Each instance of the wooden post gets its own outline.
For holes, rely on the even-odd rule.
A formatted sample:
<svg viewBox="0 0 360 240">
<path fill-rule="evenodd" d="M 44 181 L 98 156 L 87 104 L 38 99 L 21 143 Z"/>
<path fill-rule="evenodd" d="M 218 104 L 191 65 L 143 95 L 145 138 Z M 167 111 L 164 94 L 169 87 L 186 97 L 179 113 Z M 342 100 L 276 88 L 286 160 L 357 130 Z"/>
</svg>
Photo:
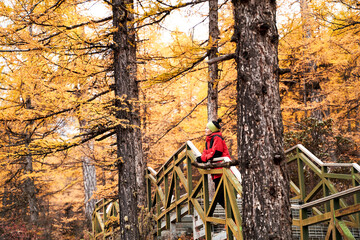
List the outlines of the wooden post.
<svg viewBox="0 0 360 240">
<path fill-rule="evenodd" d="M 326 174 L 328 170 L 326 166 L 322 166 L 322 173 L 323 189 L 323 196 L 325 197 L 330 195 L 330 191 L 327 185 L 326 186 L 326 182 L 327 178 L 326 180 L 325 175 Z M 326 202 L 324 205 L 325 209 L 325 212 L 329 212 L 330 210 L 330 202 Z"/>
<path fill-rule="evenodd" d="M 231 240 L 234 239 L 233 233 L 227 222 L 228 219 L 232 219 L 233 217 L 230 198 L 233 197 L 228 193 L 231 191 L 228 191 L 231 186 L 226 180 L 223 173 L 223 178 L 222 182 L 224 193 L 225 203 L 226 221 L 226 225 L 227 239 Z M 226 181 L 226 183 L 224 182 Z"/>
<path fill-rule="evenodd" d="M 194 211 L 193 207 L 190 200 L 190 197 L 193 190 L 192 179 L 192 170 L 191 159 L 189 155 L 187 153 L 187 168 L 188 186 L 188 213 L 189 215 L 193 215 Z M 189 146 L 187 146 L 187 152 L 191 150 Z"/>
<path fill-rule="evenodd" d="M 209 193 L 208 178 L 208 174 L 204 174 L 203 177 L 203 184 L 204 200 L 204 204 L 205 222 L 204 221 L 205 234 L 206 240 L 210 240 L 212 239 L 211 232 L 211 225 L 208 221 L 206 213 L 208 212 L 209 206 Z"/>
<path fill-rule="evenodd" d="M 179 185 L 180 181 L 178 175 L 175 170 L 175 165 L 173 169 L 174 175 L 173 173 L 174 183 L 175 190 L 174 192 L 176 204 L 176 221 L 179 222 L 181 221 L 181 204 L 178 204 L 177 202 L 180 198 L 180 190 Z M 176 158 L 174 158 L 174 163 L 176 160 Z"/>
<path fill-rule="evenodd" d="M 353 166 L 351 170 L 352 178 L 352 183 L 353 187 L 359 186 L 360 185 L 358 181 L 356 180 L 355 176 L 358 172 Z M 360 193 L 355 193 L 354 196 L 354 204 L 359 204 L 360 202 Z M 358 229 L 360 226 L 360 215 L 358 212 L 356 215 L 355 213 L 355 218 L 357 225 Z"/>
<path fill-rule="evenodd" d="M 147 192 L 147 198 L 148 210 L 150 213 L 152 204 L 151 195 L 151 181 L 149 176 L 150 174 L 150 172 L 147 168 L 145 171 L 146 184 Z"/>
<path fill-rule="evenodd" d="M 339 197 L 334 199 L 330 200 L 330 207 L 332 215 L 331 222 L 332 220 L 334 222 L 333 227 L 333 240 L 342 240 L 342 237 L 336 226 L 336 223 L 337 219 L 335 217 L 335 210 L 339 209 L 340 207 Z"/>
<path fill-rule="evenodd" d="M 169 192 L 169 188 L 168 173 L 166 173 L 164 177 L 165 185 L 165 200 L 166 202 L 167 201 L 166 197 L 167 197 Z M 169 230 L 170 228 L 170 214 L 168 211 L 165 215 L 166 225 L 166 229 Z M 164 208 L 166 209 L 167 206 L 166 205 L 167 203 L 165 202 L 165 204 Z M 166 172 L 165 170 L 164 168 L 164 172 Z"/>
<path fill-rule="evenodd" d="M 157 226 L 157 235 L 158 237 L 161 236 L 161 219 L 158 219 L 158 215 L 159 216 L 161 212 L 160 203 L 161 201 L 160 196 L 158 192 L 156 192 L 156 210 Z"/>
<path fill-rule="evenodd" d="M 302 160 L 300 158 L 299 151 L 297 148 L 297 152 L 298 172 L 299 184 L 301 200 L 303 202 L 305 201 L 306 193 L 305 183 L 304 170 L 304 165 Z M 304 240 L 308 240 L 309 236 L 308 226 L 303 226 L 302 224 L 302 220 L 307 218 L 307 210 L 305 209 L 301 209 L 299 213 L 300 215 L 300 231 L 301 239 Z"/>
</svg>

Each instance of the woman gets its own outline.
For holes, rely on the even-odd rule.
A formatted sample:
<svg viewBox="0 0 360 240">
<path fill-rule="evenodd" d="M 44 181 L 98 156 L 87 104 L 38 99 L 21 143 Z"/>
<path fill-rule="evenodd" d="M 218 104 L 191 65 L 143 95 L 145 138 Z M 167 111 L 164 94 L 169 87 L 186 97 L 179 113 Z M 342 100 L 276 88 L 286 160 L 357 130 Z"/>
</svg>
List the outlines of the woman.
<svg viewBox="0 0 360 240">
<path fill-rule="evenodd" d="M 205 149 L 200 157 L 199 155 L 196 160 L 200 163 L 207 162 L 219 157 L 226 157 L 230 158 L 229 152 L 225 142 L 220 131 L 221 127 L 220 124 L 222 120 L 218 118 L 218 121 L 211 121 L 207 123 L 205 130 L 206 140 L 205 145 Z M 224 199 L 224 193 L 221 188 L 218 193 L 218 201 L 221 206 L 225 208 Z M 212 174 L 212 178 L 215 184 L 215 189 L 217 189 L 221 178 L 222 174 Z"/>
</svg>

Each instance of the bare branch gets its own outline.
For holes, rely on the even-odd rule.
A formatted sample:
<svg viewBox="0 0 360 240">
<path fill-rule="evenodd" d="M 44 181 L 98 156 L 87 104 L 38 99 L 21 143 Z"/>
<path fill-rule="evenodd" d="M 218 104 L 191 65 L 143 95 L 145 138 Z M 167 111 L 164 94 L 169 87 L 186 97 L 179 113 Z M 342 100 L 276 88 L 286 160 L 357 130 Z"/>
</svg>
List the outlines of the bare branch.
<svg viewBox="0 0 360 240">
<path fill-rule="evenodd" d="M 233 53 L 225 55 L 218 57 L 214 58 L 206 62 L 207 63 L 210 65 L 213 64 L 224 61 L 232 59 L 234 59 L 236 55 L 234 54 L 236 53 Z"/>
<path fill-rule="evenodd" d="M 173 126 L 167 130 L 166 131 L 159 139 L 155 141 L 156 142 L 152 144 L 154 144 L 158 143 L 161 139 L 167 135 L 170 131 L 176 127 L 189 116 L 194 112 L 196 108 L 204 102 L 207 98 L 206 96 L 204 99 L 203 99 L 195 105 L 195 107 L 185 116 L 178 122 Z M 229 83 L 219 90 L 218 92 L 220 92 L 225 89 L 233 83 L 231 82 Z"/>
</svg>

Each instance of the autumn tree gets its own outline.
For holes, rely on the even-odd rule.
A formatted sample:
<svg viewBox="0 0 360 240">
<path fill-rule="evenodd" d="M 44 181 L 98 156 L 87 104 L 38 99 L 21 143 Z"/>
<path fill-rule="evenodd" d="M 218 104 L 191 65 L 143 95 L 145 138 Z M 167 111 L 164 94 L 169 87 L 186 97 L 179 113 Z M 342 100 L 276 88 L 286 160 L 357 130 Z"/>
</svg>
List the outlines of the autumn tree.
<svg viewBox="0 0 360 240">
<path fill-rule="evenodd" d="M 208 91 L 208 100 L 207 104 L 208 112 L 208 121 L 217 120 L 218 116 L 218 88 L 219 80 L 218 71 L 219 71 L 217 62 L 213 63 L 214 64 L 209 64 L 208 69 L 209 74 Z M 218 45 L 220 34 L 218 24 L 218 0 L 209 0 L 209 40 L 208 40 L 210 48 L 209 51 L 209 60 L 216 58 L 218 55 Z"/>
<path fill-rule="evenodd" d="M 350 161 L 357 161 L 357 153 L 356 146 L 360 143 L 356 133 L 358 118 L 357 110 L 358 91 L 353 88 L 357 83 L 358 61 L 358 52 L 353 40 L 358 38 L 355 25 L 346 23 L 354 23 L 358 12 L 354 4 L 350 7 L 342 1 L 335 2 L 321 1 L 311 2 L 303 0 L 300 15 L 296 11 L 288 15 L 289 19 L 280 24 L 280 35 L 279 54 L 281 67 L 291 71 L 282 75 L 280 81 L 280 87 L 285 128 L 288 143 L 301 143 L 316 153 L 320 154 L 324 161 L 342 161 L 346 159 Z M 317 145 L 304 136 L 317 136 L 318 141 L 323 142 L 317 150 L 313 148 Z M 318 126 L 323 126 L 325 130 L 329 128 L 329 132 L 323 131 L 323 136 L 318 136 Z M 304 34 L 304 15 L 311 22 L 305 26 L 309 34 Z M 306 112 L 312 113 L 306 119 Z M 310 135 L 309 130 L 315 130 Z M 344 143 L 348 143 L 345 148 Z"/>
<path fill-rule="evenodd" d="M 283 146 L 283 131 L 278 84 L 278 60 L 277 56 L 278 34 L 276 24 L 276 1 L 246 1 L 234 0 L 235 29 L 233 39 L 236 43 L 237 80 L 238 142 L 239 165 L 242 178 L 243 233 L 244 239 L 291 239 L 291 226 L 289 192 L 289 181 L 285 167 L 286 163 Z"/>
<path fill-rule="evenodd" d="M 40 205 L 39 199 L 47 200 L 61 190 L 50 188 L 49 179 L 54 169 L 62 165 L 65 161 L 53 162 L 52 158 L 57 151 L 64 151 L 82 144 L 108 131 L 114 121 L 100 122 L 105 119 L 111 119 L 110 110 L 103 105 L 108 106 L 109 99 L 104 97 L 110 91 L 109 84 L 104 77 L 104 71 L 106 67 L 101 56 L 110 48 L 106 45 L 110 38 L 105 36 L 99 40 L 91 34 L 84 36 L 84 26 L 91 32 L 93 27 L 98 27 L 97 23 L 103 23 L 111 19 L 89 21 L 82 14 L 78 14 L 82 3 L 78 1 L 64 2 L 45 1 L 37 3 L 33 1 L 9 1 L 0 3 L 0 13 L 5 23 L 1 27 L 0 32 L 1 60 L 4 64 L 1 70 L 1 89 L 2 93 L 1 106 L 2 111 L 0 118 L 4 132 L 10 138 L 3 138 L 7 151 L 2 153 L 2 163 L 9 162 L 6 169 L 8 173 L 1 180 L 10 186 L 14 186 L 13 182 L 26 180 L 26 189 L 30 189 L 26 195 L 31 196 L 34 200 L 28 201 L 27 205 L 14 210 L 29 209 L 30 222 L 35 222 L 37 213 L 34 209 L 38 211 L 45 208 Z M 79 137 L 72 128 L 80 128 L 74 120 L 74 112 L 87 120 L 86 126 L 81 126 L 85 130 Z M 6 201 L 7 205 L 2 207 L 17 206 L 16 202 L 20 198 L 12 198 L 13 203 Z M 107 116 L 91 118 L 94 112 L 98 113 L 103 111 Z M 98 99 L 102 96 L 104 100 L 103 104 L 99 104 Z M 80 90 L 84 93 L 81 98 L 77 97 Z M 25 188 L 17 185 L 20 190 Z M 73 184 L 67 184 L 66 189 Z M 98 108 L 94 108 L 95 104 L 96 101 Z M 79 90 L 79 86 L 84 88 Z M 99 121 L 94 122 L 95 118 Z"/>
<path fill-rule="evenodd" d="M 116 30 L 113 34 L 114 42 L 114 64 L 115 94 L 116 98 L 115 105 L 117 108 L 116 117 L 120 120 L 126 120 L 131 127 L 118 124 L 116 128 L 117 146 L 117 155 L 119 159 L 117 163 L 118 167 L 119 191 L 119 218 L 121 231 L 120 232 L 121 239 L 138 239 L 139 233 L 137 228 L 138 224 L 137 213 L 137 196 L 136 171 L 136 159 L 139 153 L 136 151 L 143 151 L 137 147 L 137 142 L 141 141 L 140 135 L 135 135 L 139 122 L 138 110 L 136 108 L 138 97 L 138 89 L 136 79 L 136 53 L 135 34 L 134 27 L 131 25 L 133 20 L 133 1 L 114 0 L 113 3 L 113 24 Z"/>
</svg>

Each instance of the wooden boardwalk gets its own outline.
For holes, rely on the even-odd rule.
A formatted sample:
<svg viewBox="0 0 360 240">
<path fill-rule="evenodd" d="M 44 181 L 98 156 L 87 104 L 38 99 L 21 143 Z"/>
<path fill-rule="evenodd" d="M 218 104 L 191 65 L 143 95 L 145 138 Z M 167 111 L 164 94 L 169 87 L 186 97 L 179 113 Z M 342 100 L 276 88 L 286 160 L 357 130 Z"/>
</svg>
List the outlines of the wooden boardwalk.
<svg viewBox="0 0 360 240">
<path fill-rule="evenodd" d="M 242 239 L 241 224 L 241 175 L 235 167 L 219 169 L 198 169 L 191 164 L 200 153 L 189 140 L 171 156 L 168 160 L 158 171 L 148 168 L 146 176 L 147 182 L 148 209 L 155 215 L 156 227 L 154 234 L 160 239 L 176 239 L 183 234 L 192 234 L 193 239 Z M 291 170 L 291 193 L 293 224 L 293 239 L 360 239 L 360 168 L 358 164 L 352 163 L 324 163 L 301 145 L 297 145 L 286 151 L 289 166 Z M 93 216 L 93 234 L 96 239 L 106 239 L 112 233 L 111 223 L 117 216 L 116 203 L 103 201 L 98 204 Z M 223 173 L 219 186 L 212 200 L 210 200 L 208 189 L 208 176 L 215 173 Z M 225 197 L 225 209 L 218 207 L 217 196 L 219 191 L 224 191 Z"/>
</svg>

